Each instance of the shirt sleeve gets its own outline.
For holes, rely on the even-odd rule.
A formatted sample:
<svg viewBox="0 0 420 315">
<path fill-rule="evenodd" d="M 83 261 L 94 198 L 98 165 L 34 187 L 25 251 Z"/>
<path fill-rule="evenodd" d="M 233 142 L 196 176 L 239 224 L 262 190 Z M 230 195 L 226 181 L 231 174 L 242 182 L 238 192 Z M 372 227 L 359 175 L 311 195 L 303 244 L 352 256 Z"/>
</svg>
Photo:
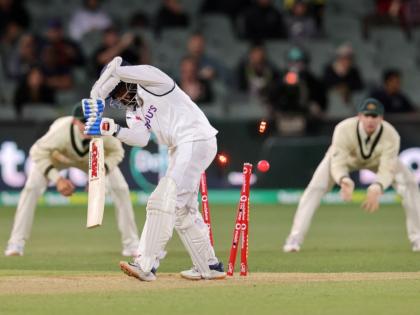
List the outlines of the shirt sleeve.
<svg viewBox="0 0 420 315">
<path fill-rule="evenodd" d="M 121 66 L 117 67 L 116 72 L 121 81 L 137 84 L 146 89 L 150 92 L 157 95 L 162 95 L 167 93 L 171 91 L 175 86 L 175 82 L 166 74 L 160 70 L 155 67 L 148 65 L 139 65 L 135 66 Z"/>
<path fill-rule="evenodd" d="M 113 137 L 106 137 L 106 140 L 104 141 L 105 161 L 105 165 L 107 172 L 109 172 L 113 170 L 122 161 L 124 157 L 124 150 L 122 145 L 120 141 L 117 139 Z"/>
<path fill-rule="evenodd" d="M 121 141 L 131 146 L 145 147 L 148 143 L 150 138 L 150 132 L 143 122 L 139 121 L 132 124 L 130 128 L 121 128 L 116 137 Z"/>
<path fill-rule="evenodd" d="M 395 176 L 397 162 L 398 160 L 398 156 L 400 145 L 400 139 L 399 135 L 395 132 L 390 135 L 386 140 L 383 151 L 380 158 L 378 169 L 376 182 L 382 185 L 383 190 L 387 189 L 393 181 Z"/>
<path fill-rule="evenodd" d="M 348 158 L 350 151 L 347 144 L 348 140 L 345 132 L 342 125 L 338 125 L 335 129 L 333 136 L 331 148 L 331 174 L 335 182 L 339 184 L 342 178 L 349 176 Z"/>
<path fill-rule="evenodd" d="M 64 126 L 56 121 L 50 128 L 46 134 L 41 138 L 31 147 L 30 152 L 30 156 L 32 160 L 35 164 L 38 169 L 43 173 L 45 177 L 54 183 L 56 183 L 60 176 L 58 171 L 53 165 L 51 159 L 52 153 L 58 150 L 59 152 L 67 142 L 65 138 L 66 134 L 65 132 L 59 132 L 58 129 L 62 129 Z"/>
</svg>

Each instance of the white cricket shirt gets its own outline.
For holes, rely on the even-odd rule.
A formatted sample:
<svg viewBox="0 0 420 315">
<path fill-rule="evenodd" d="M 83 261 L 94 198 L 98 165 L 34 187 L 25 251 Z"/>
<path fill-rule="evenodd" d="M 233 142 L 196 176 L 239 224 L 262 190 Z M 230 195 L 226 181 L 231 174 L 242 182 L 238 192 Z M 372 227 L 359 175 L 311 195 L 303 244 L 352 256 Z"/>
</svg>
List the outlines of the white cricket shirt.
<svg viewBox="0 0 420 315">
<path fill-rule="evenodd" d="M 145 146 L 149 139 L 151 130 L 155 133 L 159 143 L 172 147 L 176 146 L 183 143 L 209 139 L 217 134 L 217 130 L 213 128 L 204 114 L 185 92 L 182 91 L 170 77 L 160 70 L 152 66 L 146 65 L 138 65 L 136 66 L 125 66 L 117 67 L 116 73 L 122 81 L 137 84 L 137 100 L 138 106 L 135 111 L 127 111 L 127 124 L 130 128 L 121 128 L 117 137 L 128 144 L 138 146 Z"/>
</svg>

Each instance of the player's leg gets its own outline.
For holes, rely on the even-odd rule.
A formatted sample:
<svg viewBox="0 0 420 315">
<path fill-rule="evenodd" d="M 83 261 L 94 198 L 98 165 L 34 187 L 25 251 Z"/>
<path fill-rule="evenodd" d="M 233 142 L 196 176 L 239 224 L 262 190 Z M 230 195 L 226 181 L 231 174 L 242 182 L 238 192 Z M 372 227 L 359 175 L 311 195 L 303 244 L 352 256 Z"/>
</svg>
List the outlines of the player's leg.
<svg viewBox="0 0 420 315">
<path fill-rule="evenodd" d="M 308 186 L 305 190 L 299 202 L 297 210 L 295 214 L 293 224 L 289 235 L 283 248 L 284 252 L 290 252 L 299 251 L 306 234 L 309 229 L 312 218 L 316 210 L 319 206 L 322 198 L 334 185 L 334 181 L 330 174 L 330 157 L 328 152 L 317 168 Z"/>
<path fill-rule="evenodd" d="M 29 238 L 33 221 L 36 205 L 39 198 L 42 195 L 46 188 L 48 183 L 47 179 L 40 173 L 36 167 L 32 167 L 24 187 L 20 194 L 18 205 L 15 215 L 14 222 L 10 238 L 5 253 L 6 256 L 19 256 L 23 255 L 25 243 Z"/>
<path fill-rule="evenodd" d="M 127 183 L 119 168 L 115 167 L 107 176 L 107 184 L 115 207 L 115 211 L 118 228 L 121 234 L 123 248 L 122 255 L 136 257 L 138 256 L 138 245 L 139 241 L 138 232 L 135 220 L 135 217 L 130 197 L 129 188 Z"/>
<path fill-rule="evenodd" d="M 218 261 L 210 241 L 208 228 L 198 210 L 198 201 L 197 201 L 200 177 L 213 160 L 217 151 L 217 143 L 215 138 L 205 141 L 200 141 L 184 144 L 177 147 L 175 151 L 170 153 L 170 161 L 167 174 L 175 179 L 179 187 L 177 199 L 175 227 L 181 240 L 188 252 L 192 260 L 194 267 L 192 270 L 182 272 L 181 275 L 190 279 L 213 279 L 224 278 L 226 275 L 223 270 L 223 265 Z"/>
<path fill-rule="evenodd" d="M 140 254 L 133 263 L 121 262 L 120 266 L 123 271 L 130 276 L 135 277 L 143 281 L 152 281 L 156 279 L 155 274 L 155 268 L 167 243 L 172 236 L 175 218 L 175 212 L 177 193 L 177 186 L 175 182 L 172 178 L 165 176 L 160 180 L 158 185 L 149 198 L 146 208 L 147 215 L 145 224 L 143 229 L 139 246 L 140 250 Z"/>
<path fill-rule="evenodd" d="M 406 224 L 408 237 L 412 245 L 413 251 L 420 251 L 420 193 L 414 175 L 401 161 L 397 161 L 397 165 L 395 179 L 393 184 L 394 188 L 402 198 L 402 202 L 406 215 Z"/>
<path fill-rule="evenodd" d="M 191 257 L 193 264 L 193 268 L 181 272 L 181 276 L 187 279 L 194 280 L 199 280 L 204 278 L 213 279 L 218 279 L 225 278 L 225 275 L 223 263 L 219 261 L 215 254 L 214 249 L 211 245 L 208 226 L 206 225 L 198 208 L 198 203 L 197 199 L 198 195 L 198 186 L 197 188 L 197 192 L 185 194 L 178 196 L 179 204 L 184 204 L 186 205 L 177 209 L 175 227 L 181 240 L 188 251 Z M 190 200 L 186 202 L 181 200 L 185 198 Z M 210 274 L 206 276 L 203 270 Z"/>
</svg>

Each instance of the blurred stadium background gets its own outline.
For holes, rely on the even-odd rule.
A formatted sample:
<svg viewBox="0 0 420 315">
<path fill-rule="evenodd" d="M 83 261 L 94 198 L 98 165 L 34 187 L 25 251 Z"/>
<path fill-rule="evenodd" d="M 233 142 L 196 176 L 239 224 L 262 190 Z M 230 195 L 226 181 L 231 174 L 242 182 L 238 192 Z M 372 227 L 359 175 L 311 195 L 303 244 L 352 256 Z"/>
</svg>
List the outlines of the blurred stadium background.
<svg viewBox="0 0 420 315">
<path fill-rule="evenodd" d="M 402 138 L 402 159 L 420 176 L 420 156 L 419 121 L 420 91 L 419 86 L 420 0 L 237 0 L 168 0 L 156 1 L 134 0 L 97 0 L 75 1 L 53 0 L 0 0 L 1 61 L 0 66 L 0 178 L 1 204 L 12 205 L 17 202 L 17 193 L 24 184 L 26 171 L 31 163 L 27 158 L 30 147 L 56 117 L 70 114 L 75 103 L 87 96 L 100 68 L 118 54 L 132 63 L 149 63 L 166 71 L 196 101 L 219 131 L 219 150 L 228 157 L 227 165 L 214 164 L 209 171 L 209 186 L 214 189 L 235 188 L 240 184 L 241 164 L 246 161 L 256 164 L 259 159 L 267 159 L 272 167 L 268 174 L 255 173 L 253 185 L 262 193 L 254 198 L 268 202 L 297 202 L 298 194 L 293 189 L 303 189 L 329 144 L 334 125 L 340 120 L 355 114 L 356 105 L 365 96 L 375 96 L 385 104 L 388 119 L 395 125 Z M 132 191 L 149 192 L 165 167 L 165 149 L 153 144 L 145 149 L 126 147 L 126 156 L 122 168 Z M 83 190 L 86 177 L 75 169 L 67 175 Z M 373 180 L 369 173 L 355 174 L 355 180 L 363 186 Z M 257 132 L 260 120 L 268 121 L 268 130 L 263 134 Z M 123 122 L 124 112 L 108 109 L 109 113 Z M 49 203 L 66 203 L 61 198 L 49 198 Z M 236 202 L 237 194 L 223 196 Z M 390 194 L 388 201 L 395 201 L 395 196 Z M 136 200 L 142 202 L 144 196 L 140 194 Z M 333 195 L 329 201 L 337 201 Z"/>
</svg>

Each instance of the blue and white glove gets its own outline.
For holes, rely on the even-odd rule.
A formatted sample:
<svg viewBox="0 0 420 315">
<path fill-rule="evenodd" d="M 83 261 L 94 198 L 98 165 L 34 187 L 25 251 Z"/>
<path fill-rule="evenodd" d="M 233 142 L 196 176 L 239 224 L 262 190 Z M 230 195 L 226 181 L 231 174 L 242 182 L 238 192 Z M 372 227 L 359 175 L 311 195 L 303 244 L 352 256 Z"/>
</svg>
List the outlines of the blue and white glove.
<svg viewBox="0 0 420 315">
<path fill-rule="evenodd" d="M 97 136 L 101 135 L 100 129 L 100 125 L 102 118 L 103 112 L 105 107 L 105 103 L 103 99 L 82 99 L 82 105 L 84 116 L 86 121 L 84 135 Z"/>
</svg>

